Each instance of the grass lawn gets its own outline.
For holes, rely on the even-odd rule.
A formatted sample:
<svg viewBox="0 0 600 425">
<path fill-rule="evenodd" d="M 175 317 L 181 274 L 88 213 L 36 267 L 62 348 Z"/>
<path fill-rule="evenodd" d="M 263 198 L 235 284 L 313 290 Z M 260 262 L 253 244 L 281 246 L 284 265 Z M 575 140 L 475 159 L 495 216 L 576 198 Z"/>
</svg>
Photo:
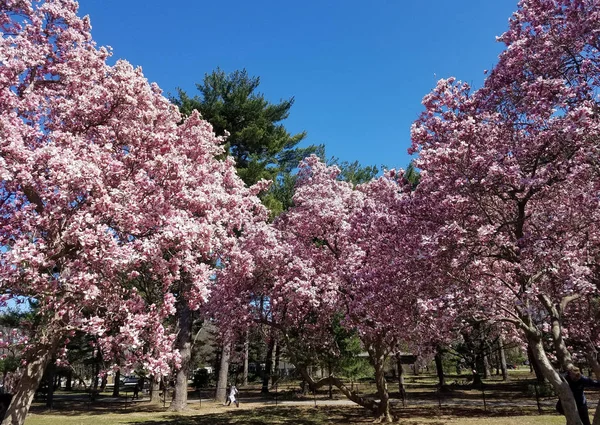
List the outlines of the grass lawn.
<svg viewBox="0 0 600 425">
<path fill-rule="evenodd" d="M 360 407 L 348 406 L 328 406 L 312 407 L 251 405 L 235 408 L 211 404 L 198 409 L 194 409 L 184 414 L 165 413 L 164 409 L 139 404 L 135 409 L 125 409 L 115 412 L 100 409 L 88 412 L 74 411 L 70 412 L 38 413 L 31 414 L 26 420 L 25 425 L 94 425 L 99 423 L 108 425 L 127 424 L 150 425 L 193 425 L 197 424 L 218 425 L 234 424 L 255 425 L 279 424 L 283 425 L 360 424 L 369 424 L 373 422 L 373 417 Z M 405 425 L 443 425 L 447 424 L 460 425 L 564 425 L 564 418 L 557 415 L 540 415 L 536 414 L 512 416 L 512 411 L 500 411 L 488 413 L 476 408 L 444 409 L 440 412 L 434 407 L 409 407 L 394 411 L 399 423 Z"/>
<path fill-rule="evenodd" d="M 358 406 L 338 402 L 328 405 L 328 392 L 325 388 L 314 396 L 299 394 L 299 382 L 289 382 L 278 386 L 278 400 L 289 404 L 274 405 L 273 395 L 266 397 L 260 393 L 260 384 L 241 389 L 240 397 L 242 402 L 239 408 L 222 406 L 213 402 L 192 403 L 188 412 L 181 414 L 170 413 L 163 405 L 152 405 L 148 402 L 115 401 L 106 399 L 91 403 L 79 394 L 60 393 L 55 404 L 56 411 L 47 412 L 42 402 L 35 403 L 24 425 L 115 425 L 120 424 L 157 425 L 234 425 L 307 425 L 336 424 L 363 425 L 373 423 L 373 414 Z M 395 403 L 392 412 L 398 424 L 409 425 L 564 425 L 565 418 L 553 413 L 554 398 L 548 397 L 542 407 L 543 416 L 538 413 L 534 395 L 527 391 L 533 377 L 525 371 L 511 371 L 511 381 L 503 382 L 497 377 L 486 382 L 485 396 L 488 403 L 486 412 L 483 406 L 481 389 L 472 389 L 464 385 L 465 376 L 448 376 L 448 382 L 452 390 L 448 393 L 437 393 L 436 376 L 429 375 L 407 376 L 407 408 Z M 375 388 L 372 383 L 360 382 L 358 390 L 363 394 L 374 396 Z M 398 398 L 397 383 L 390 382 L 389 387 L 392 397 Z M 207 390 L 200 394 L 194 394 L 195 399 L 210 397 L 214 390 Z M 344 396 L 334 390 L 333 398 L 341 401 L 346 400 Z M 597 394 L 589 393 L 592 398 L 597 399 Z M 317 399 L 317 408 L 311 403 Z"/>
</svg>

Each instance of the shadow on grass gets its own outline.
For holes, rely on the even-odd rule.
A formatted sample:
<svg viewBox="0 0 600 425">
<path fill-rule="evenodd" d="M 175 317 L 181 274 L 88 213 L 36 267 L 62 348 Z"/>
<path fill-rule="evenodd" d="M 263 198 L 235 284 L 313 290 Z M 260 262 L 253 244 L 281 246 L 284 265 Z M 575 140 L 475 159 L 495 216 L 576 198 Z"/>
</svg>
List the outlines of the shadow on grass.
<svg viewBox="0 0 600 425">
<path fill-rule="evenodd" d="M 235 425 L 310 425 L 333 424 L 363 425 L 373 423 L 374 417 L 370 412 L 359 407 L 345 406 L 295 407 L 270 406 L 251 409 L 233 409 L 222 412 L 199 414 L 175 415 L 153 419 L 127 421 L 123 416 L 123 423 L 134 423 L 138 425 Z M 405 424 L 421 424 L 421 420 L 427 420 L 428 425 L 444 425 L 457 418 L 493 418 L 530 415 L 538 415 L 537 411 L 518 408 L 497 409 L 492 411 L 477 408 L 459 407 L 438 409 L 434 407 L 423 406 L 394 409 L 392 413 L 396 421 Z"/>
<path fill-rule="evenodd" d="M 318 408 L 292 407 L 265 407 L 248 410 L 231 410 L 221 413 L 213 413 L 189 416 L 175 416 L 140 422 L 136 422 L 136 425 L 198 425 L 202 424 L 219 425 L 231 425 L 235 424 L 254 425 L 320 425 L 325 423 L 330 424 L 352 424 L 359 425 L 372 423 L 374 418 L 362 409 L 349 407 L 323 407 Z"/>
<path fill-rule="evenodd" d="M 416 407 L 410 407 L 393 409 L 392 414 L 396 417 L 402 419 L 408 419 L 416 417 L 431 419 L 440 418 L 480 418 L 524 416 L 538 416 L 539 413 L 536 407 L 525 407 L 521 406 L 515 407 L 503 407 L 484 410 L 484 407 L 451 406 L 439 408 L 432 406 L 420 406 Z M 554 412 L 544 412 L 545 415 Z"/>
<path fill-rule="evenodd" d="M 98 402 L 94 403 L 71 401 L 65 402 L 56 402 L 52 409 L 48 409 L 44 404 L 35 404 L 30 408 L 30 412 L 38 414 L 52 413 L 53 414 L 59 413 L 65 416 L 103 415 L 108 413 L 117 414 L 146 413 L 163 413 L 168 409 L 161 404 L 151 404 L 147 402 L 126 403 L 122 402 Z"/>
</svg>

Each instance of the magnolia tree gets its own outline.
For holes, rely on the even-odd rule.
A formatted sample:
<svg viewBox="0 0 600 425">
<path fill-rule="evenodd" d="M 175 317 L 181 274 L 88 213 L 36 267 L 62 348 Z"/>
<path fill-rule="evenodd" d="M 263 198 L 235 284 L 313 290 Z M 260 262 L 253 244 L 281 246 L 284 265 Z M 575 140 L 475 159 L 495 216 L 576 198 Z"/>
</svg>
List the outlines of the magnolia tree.
<svg viewBox="0 0 600 425">
<path fill-rule="evenodd" d="M 259 202 L 237 177 L 231 160 L 219 161 L 214 159 L 222 154 L 221 140 L 215 137 L 209 124 L 194 115 L 178 126 L 181 116 L 155 85 L 148 84 L 141 71 L 120 60 L 113 67 L 105 64 L 110 52 L 93 44 L 88 19 L 76 17 L 77 3 L 65 0 L 2 2 L 0 56 L 0 270 L 3 306 L 24 299 L 37 300 L 39 325 L 21 343 L 23 363 L 4 424 L 22 424 L 35 391 L 51 358 L 60 354 L 69 337 L 79 329 L 94 336 L 107 354 L 119 346 L 129 365 L 135 362 L 156 375 L 166 374 L 173 364 L 185 366 L 189 359 L 189 312 L 200 307 L 207 297 L 216 265 L 229 259 L 237 231 L 254 220 L 253 214 L 266 214 Z M 153 303 L 138 289 L 143 274 L 155 283 Z M 178 326 L 174 352 L 174 335 L 163 327 L 164 317 L 177 313 Z"/>
<path fill-rule="evenodd" d="M 553 367 L 542 343 L 542 331 L 550 330 L 559 367 L 566 368 L 572 363 L 572 354 L 565 339 L 566 323 L 577 324 L 579 333 L 595 332 L 591 320 L 564 321 L 583 309 L 598 295 L 597 275 L 598 229 L 598 109 L 600 4 L 596 1 L 562 1 L 533 0 L 521 2 L 510 23 L 509 30 L 499 38 L 508 45 L 482 89 L 472 92 L 468 86 L 452 79 L 440 81 L 434 91 L 424 98 L 425 111 L 412 128 L 413 151 L 420 153 L 417 165 L 423 173 L 416 192 L 421 210 L 431 212 L 425 220 L 435 225 L 423 234 L 420 246 L 439 273 L 438 282 L 478 306 L 482 318 L 513 323 L 526 338 L 545 376 L 556 389 L 564 406 L 569 424 L 580 424 L 573 397 L 567 384 Z"/>
<path fill-rule="evenodd" d="M 339 169 L 327 166 L 312 156 L 301 163 L 293 206 L 273 223 L 242 239 L 247 258 L 226 271 L 223 277 L 231 281 L 221 286 L 212 301 L 221 306 L 228 305 L 227 311 L 243 311 L 233 320 L 239 320 L 238 328 L 249 322 L 265 324 L 278 330 L 286 343 L 287 354 L 312 389 L 334 384 L 350 399 L 376 413 L 379 421 L 391 421 L 387 384 L 384 377 L 384 364 L 390 354 L 398 351 L 400 342 L 413 347 L 431 340 L 432 335 L 439 335 L 443 327 L 441 317 L 425 314 L 429 296 L 440 297 L 429 287 L 411 279 L 418 274 L 406 268 L 416 264 L 409 261 L 415 241 L 410 231 L 411 187 L 401 176 L 391 172 L 376 180 L 357 187 L 338 179 Z M 378 391 L 378 401 L 361 397 L 349 388 L 338 377 L 331 375 L 316 382 L 308 372 L 308 366 L 325 353 L 336 353 L 336 343 L 333 333 L 333 324 L 341 315 L 343 327 L 356 331 L 374 366 Z M 453 311 L 448 307 L 444 319 L 449 321 Z"/>
</svg>

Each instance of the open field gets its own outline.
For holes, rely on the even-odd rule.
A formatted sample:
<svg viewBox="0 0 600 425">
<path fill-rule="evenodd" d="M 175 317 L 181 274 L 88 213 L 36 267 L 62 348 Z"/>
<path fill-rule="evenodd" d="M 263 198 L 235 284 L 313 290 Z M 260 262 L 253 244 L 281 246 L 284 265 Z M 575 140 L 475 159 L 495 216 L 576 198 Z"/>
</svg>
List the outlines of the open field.
<svg viewBox="0 0 600 425">
<path fill-rule="evenodd" d="M 55 408 L 48 412 L 40 401 L 34 405 L 25 425 L 91 425 L 95 424 L 188 425 L 203 424 L 218 425 L 235 424 L 266 425 L 368 424 L 373 422 L 373 415 L 345 399 L 342 395 L 334 391 L 333 399 L 329 399 L 327 388 L 315 394 L 301 395 L 297 382 L 287 382 L 277 386 L 277 392 L 266 397 L 260 394 L 260 386 L 241 388 L 239 408 L 222 406 L 209 399 L 212 389 L 202 393 L 190 393 L 190 410 L 182 414 L 167 412 L 168 404 L 152 405 L 147 401 L 132 401 L 123 397 L 117 399 L 104 395 L 94 402 L 90 402 L 84 394 L 57 392 Z M 511 381 L 503 382 L 497 378 L 485 381 L 484 391 L 469 388 L 466 375 L 448 376 L 449 391 L 438 392 L 435 377 L 427 374 L 406 376 L 407 391 L 406 406 L 398 399 L 397 382 L 390 382 L 389 387 L 392 400 L 392 412 L 399 424 L 410 425 L 432 424 L 439 425 L 553 425 L 564 424 L 564 418 L 554 413 L 555 396 L 540 397 L 538 406 L 535 395 L 531 390 L 534 382 L 527 370 L 511 371 Z M 374 386 L 367 382 L 360 382 L 358 388 L 362 394 L 373 394 Z M 598 393 L 589 392 L 592 408 L 597 403 Z"/>
<path fill-rule="evenodd" d="M 259 425 L 277 424 L 286 425 L 349 424 L 368 424 L 373 422 L 373 417 L 359 407 L 349 406 L 324 406 L 320 407 L 282 406 L 248 406 L 237 409 L 214 406 L 194 409 L 184 414 L 175 414 L 149 409 L 135 411 L 103 412 L 59 412 L 44 414 L 33 414 L 26 420 L 26 425 L 92 425 L 100 423 L 109 425 L 126 424 L 151 425 L 192 425 L 199 424 L 222 425 L 236 424 Z M 409 408 L 393 411 L 399 423 L 406 425 L 451 425 L 553 425 L 564 424 L 564 418 L 557 415 L 512 415 L 510 411 L 487 414 L 483 411 L 464 409 L 457 410 L 447 409 L 440 412 L 435 408 Z"/>
</svg>

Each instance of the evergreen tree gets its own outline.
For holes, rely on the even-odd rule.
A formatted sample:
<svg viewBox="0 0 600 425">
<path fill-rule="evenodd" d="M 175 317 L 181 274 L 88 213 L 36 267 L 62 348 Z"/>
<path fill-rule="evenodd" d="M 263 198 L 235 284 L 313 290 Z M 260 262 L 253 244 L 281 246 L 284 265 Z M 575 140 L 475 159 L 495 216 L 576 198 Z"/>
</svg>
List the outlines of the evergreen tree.
<svg viewBox="0 0 600 425">
<path fill-rule="evenodd" d="M 259 77 L 249 76 L 245 69 L 228 74 L 218 68 L 210 74 L 206 74 L 202 83 L 196 85 L 200 94 L 191 98 L 184 90 L 178 89 L 178 97 L 171 99 L 185 116 L 190 115 L 193 110 L 198 110 L 204 118 L 212 124 L 216 135 L 226 136 L 229 153 L 235 160 L 239 175 L 250 186 L 263 178 L 274 180 L 291 164 L 296 165 L 307 153 L 307 149 L 298 149 L 297 144 L 306 137 L 305 131 L 292 136 L 281 123 L 288 117 L 294 101 L 293 97 L 273 104 L 266 99 L 262 93 L 257 92 L 260 81 Z M 316 147 L 308 147 L 311 154 Z"/>
</svg>

